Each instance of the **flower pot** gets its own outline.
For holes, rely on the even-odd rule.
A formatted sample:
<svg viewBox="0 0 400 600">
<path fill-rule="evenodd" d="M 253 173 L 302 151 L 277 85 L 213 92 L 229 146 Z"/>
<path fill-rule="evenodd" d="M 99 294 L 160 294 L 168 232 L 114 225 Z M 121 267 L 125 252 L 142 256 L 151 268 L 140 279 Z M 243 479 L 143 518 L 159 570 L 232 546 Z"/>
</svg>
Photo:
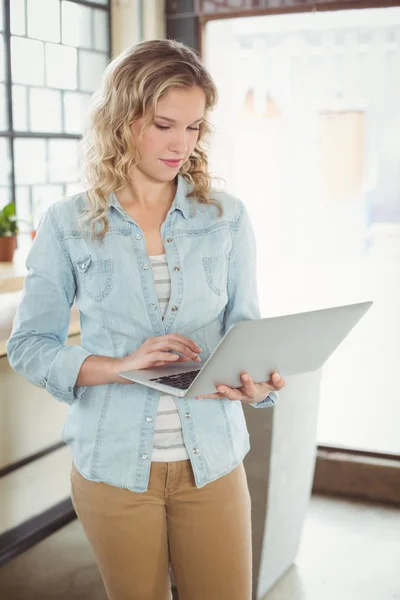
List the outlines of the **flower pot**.
<svg viewBox="0 0 400 600">
<path fill-rule="evenodd" d="M 7 236 L 3 237 L 0 237 L 0 262 L 11 262 L 14 256 L 14 252 L 16 248 L 16 236 Z"/>
</svg>

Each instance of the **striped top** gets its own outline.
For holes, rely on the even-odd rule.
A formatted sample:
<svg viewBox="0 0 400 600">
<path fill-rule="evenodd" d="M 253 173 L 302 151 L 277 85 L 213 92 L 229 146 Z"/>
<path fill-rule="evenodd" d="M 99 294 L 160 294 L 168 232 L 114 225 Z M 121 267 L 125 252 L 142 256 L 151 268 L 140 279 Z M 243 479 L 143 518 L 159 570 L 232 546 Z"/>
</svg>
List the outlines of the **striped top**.
<svg viewBox="0 0 400 600">
<path fill-rule="evenodd" d="M 184 460 L 189 458 L 184 443 L 180 418 L 173 396 L 161 392 L 155 424 L 153 443 L 152 461 L 157 462 L 170 462 Z M 156 256 L 149 256 L 151 263 L 160 310 L 163 319 L 164 318 L 170 298 L 171 288 L 171 281 L 165 254 Z"/>
</svg>

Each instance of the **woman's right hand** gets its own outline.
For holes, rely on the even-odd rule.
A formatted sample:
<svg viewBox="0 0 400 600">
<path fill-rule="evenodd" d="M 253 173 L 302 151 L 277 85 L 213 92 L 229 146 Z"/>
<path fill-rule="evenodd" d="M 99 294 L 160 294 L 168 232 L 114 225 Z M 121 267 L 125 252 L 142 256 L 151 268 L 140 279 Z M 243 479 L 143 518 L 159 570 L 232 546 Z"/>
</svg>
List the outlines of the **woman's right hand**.
<svg viewBox="0 0 400 600">
<path fill-rule="evenodd" d="M 147 339 L 137 350 L 123 358 L 118 359 L 119 364 L 118 367 L 120 371 L 136 370 L 150 368 L 169 364 L 189 361 L 200 362 L 201 358 L 197 355 L 203 351 L 195 342 L 184 336 L 176 333 L 171 333 Z M 181 356 L 175 352 L 180 352 Z"/>
</svg>

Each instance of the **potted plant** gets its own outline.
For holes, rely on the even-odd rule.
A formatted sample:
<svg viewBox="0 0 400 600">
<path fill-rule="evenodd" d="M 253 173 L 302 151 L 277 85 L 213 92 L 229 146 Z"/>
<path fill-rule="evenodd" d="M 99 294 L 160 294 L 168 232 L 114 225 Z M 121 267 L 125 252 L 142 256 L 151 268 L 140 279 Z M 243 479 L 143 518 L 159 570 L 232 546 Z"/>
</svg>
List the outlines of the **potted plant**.
<svg viewBox="0 0 400 600">
<path fill-rule="evenodd" d="M 2 209 L 0 209 L 0 262 L 10 262 L 13 260 L 14 252 L 16 248 L 16 236 L 18 232 L 15 211 L 15 203 L 9 203 Z"/>
</svg>

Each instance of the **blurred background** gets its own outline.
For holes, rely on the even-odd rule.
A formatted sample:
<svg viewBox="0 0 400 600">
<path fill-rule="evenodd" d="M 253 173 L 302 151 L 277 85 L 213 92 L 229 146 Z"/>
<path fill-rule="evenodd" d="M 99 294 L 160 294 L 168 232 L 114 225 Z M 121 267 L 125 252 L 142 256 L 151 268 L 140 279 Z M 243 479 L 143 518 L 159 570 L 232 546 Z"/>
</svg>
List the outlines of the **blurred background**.
<svg viewBox="0 0 400 600">
<path fill-rule="evenodd" d="M 0 566 L 0 597 L 9 600 L 36 598 L 106 598 L 89 548 L 69 501 L 70 453 L 59 438 L 67 408 L 24 381 L 9 368 L 5 348 L 25 276 L 25 259 L 41 216 L 53 202 L 80 191 L 78 144 L 87 119 L 88 103 L 110 58 L 137 41 L 161 37 L 180 39 L 200 52 L 219 89 L 219 107 L 209 116 L 214 129 L 209 152 L 211 173 L 224 179 L 226 189 L 243 200 L 250 212 L 257 240 L 260 306 L 264 317 L 373 298 L 375 304 L 322 369 L 315 402 L 278 436 L 280 418 L 284 424 L 288 416 L 271 410 L 267 456 L 273 466 L 275 454 L 292 440 L 293 452 L 284 469 L 303 474 L 294 459 L 302 454 L 302 441 L 296 442 L 296 430 L 311 427 L 307 443 L 312 445 L 304 494 L 304 515 L 297 517 L 297 538 L 268 583 L 254 590 L 254 597 L 275 600 L 400 599 L 400 396 L 397 383 L 400 357 L 400 2 L 271 0 L 0 0 L 0 210 L 14 202 L 19 231 L 13 259 L 0 261 Z M 268 536 L 268 494 L 281 489 L 270 472 L 265 474 L 265 515 L 256 526 Z M 80 343 L 78 315 L 72 310 L 69 343 Z M 258 569 L 269 558 L 260 552 Z M 262 457 L 253 452 L 251 459 L 257 465 Z"/>
</svg>

